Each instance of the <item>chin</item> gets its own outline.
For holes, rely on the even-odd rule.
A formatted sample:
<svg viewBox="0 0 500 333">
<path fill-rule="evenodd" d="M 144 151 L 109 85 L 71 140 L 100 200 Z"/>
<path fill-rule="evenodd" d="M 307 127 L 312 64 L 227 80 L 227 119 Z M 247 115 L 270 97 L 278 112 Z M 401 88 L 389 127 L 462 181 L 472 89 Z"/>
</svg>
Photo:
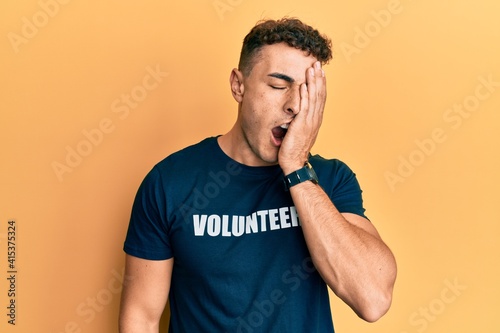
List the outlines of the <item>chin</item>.
<svg viewBox="0 0 500 333">
<path fill-rule="evenodd" d="M 260 148 L 254 149 L 252 149 L 255 158 L 254 163 L 258 166 L 265 166 L 274 165 L 278 164 L 278 159 L 279 147 L 267 146 L 262 146 L 261 144 Z"/>
<path fill-rule="evenodd" d="M 274 165 L 278 164 L 278 154 L 276 153 L 274 154 L 270 154 L 266 156 L 261 156 L 261 160 L 267 165 Z"/>
</svg>

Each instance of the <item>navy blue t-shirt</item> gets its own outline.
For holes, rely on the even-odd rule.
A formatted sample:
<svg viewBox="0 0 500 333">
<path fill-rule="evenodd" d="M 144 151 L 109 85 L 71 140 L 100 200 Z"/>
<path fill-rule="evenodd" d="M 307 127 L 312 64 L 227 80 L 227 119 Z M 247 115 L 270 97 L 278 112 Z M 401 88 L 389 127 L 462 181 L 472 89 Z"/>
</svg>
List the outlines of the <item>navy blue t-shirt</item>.
<svg viewBox="0 0 500 333">
<path fill-rule="evenodd" d="M 171 314 L 169 332 L 241 332 L 334 333 L 327 287 L 315 269 L 304 239 L 299 219 L 289 192 L 285 190 L 282 172 L 280 166 L 250 167 L 234 161 L 221 150 L 214 136 L 171 155 L 156 165 L 143 180 L 135 199 L 124 249 L 127 254 L 150 260 L 175 259 L 169 297 Z M 340 212 L 349 212 L 364 216 L 361 191 L 354 173 L 340 160 L 328 160 L 316 155 L 309 159 L 318 176 L 320 184 Z"/>
</svg>

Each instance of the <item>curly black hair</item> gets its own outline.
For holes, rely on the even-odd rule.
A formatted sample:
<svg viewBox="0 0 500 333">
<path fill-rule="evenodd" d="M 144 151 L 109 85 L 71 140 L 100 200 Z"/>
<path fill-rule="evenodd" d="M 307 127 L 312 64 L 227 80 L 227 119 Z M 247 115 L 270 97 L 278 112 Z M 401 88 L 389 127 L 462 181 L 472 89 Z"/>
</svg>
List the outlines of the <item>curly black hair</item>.
<svg viewBox="0 0 500 333">
<path fill-rule="evenodd" d="M 255 63 L 255 59 L 262 47 L 266 45 L 270 45 L 278 43 L 285 43 L 292 47 L 305 51 L 308 55 L 312 55 L 324 65 L 332 58 L 331 41 L 328 37 L 320 34 L 317 30 L 295 18 L 283 18 L 278 20 L 266 20 L 258 22 L 245 37 L 243 43 L 238 67 L 245 75 L 249 75 Z"/>
</svg>

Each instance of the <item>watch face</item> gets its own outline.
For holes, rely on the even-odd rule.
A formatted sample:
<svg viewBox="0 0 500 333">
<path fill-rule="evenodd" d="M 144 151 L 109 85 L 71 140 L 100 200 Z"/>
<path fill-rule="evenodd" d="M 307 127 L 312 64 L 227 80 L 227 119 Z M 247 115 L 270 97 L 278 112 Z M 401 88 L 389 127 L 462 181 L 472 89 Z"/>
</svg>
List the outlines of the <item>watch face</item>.
<svg viewBox="0 0 500 333">
<path fill-rule="evenodd" d="M 316 174 L 314 170 L 315 169 L 311 169 L 313 168 L 309 166 L 309 163 L 307 167 L 308 174 L 309 174 L 311 178 L 310 179 L 313 183 L 318 184 L 318 179 Z"/>
</svg>

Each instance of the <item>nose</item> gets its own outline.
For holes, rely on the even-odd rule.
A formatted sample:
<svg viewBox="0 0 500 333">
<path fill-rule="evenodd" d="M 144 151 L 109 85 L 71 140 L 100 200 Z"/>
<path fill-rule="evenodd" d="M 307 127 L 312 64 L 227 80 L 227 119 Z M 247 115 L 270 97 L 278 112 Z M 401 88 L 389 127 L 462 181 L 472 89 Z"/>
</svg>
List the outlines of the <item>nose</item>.
<svg viewBox="0 0 500 333">
<path fill-rule="evenodd" d="M 294 87 L 294 88 L 289 90 L 287 95 L 287 99 L 284 106 L 284 110 L 289 113 L 295 115 L 299 112 L 300 106 L 300 95 L 299 86 Z"/>
</svg>

